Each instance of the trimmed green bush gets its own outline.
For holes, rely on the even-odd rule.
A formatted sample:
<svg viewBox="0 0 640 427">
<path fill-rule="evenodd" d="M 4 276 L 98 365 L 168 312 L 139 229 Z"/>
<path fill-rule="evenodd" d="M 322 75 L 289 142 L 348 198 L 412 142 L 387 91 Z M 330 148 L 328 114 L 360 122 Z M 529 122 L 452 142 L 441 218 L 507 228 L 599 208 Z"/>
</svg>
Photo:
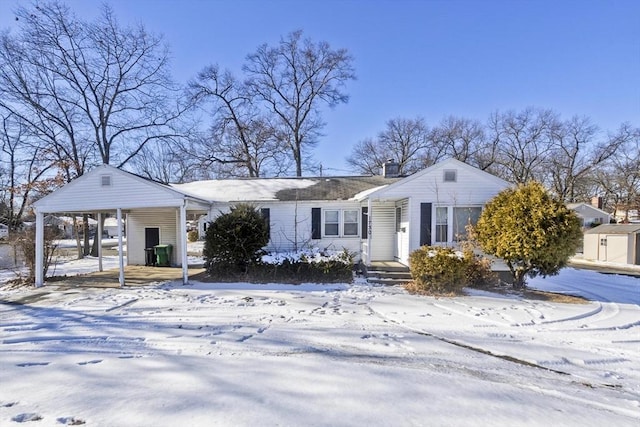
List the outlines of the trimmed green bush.
<svg viewBox="0 0 640 427">
<path fill-rule="evenodd" d="M 218 281 L 246 281 L 254 283 L 289 283 L 296 284 L 308 282 L 313 283 L 350 283 L 353 279 L 353 255 L 345 250 L 334 256 L 312 257 L 305 256 L 290 258 L 285 258 L 276 263 L 263 262 L 251 264 L 243 271 L 230 268 L 225 263 L 213 262 L 209 264 L 208 273 Z"/>
<path fill-rule="evenodd" d="M 258 209 L 248 204 L 239 204 L 232 207 L 229 213 L 223 214 L 211 222 L 206 232 L 203 254 L 206 266 L 210 273 L 228 270 L 246 273 L 249 266 L 258 264 L 264 252 L 262 248 L 268 244 L 268 226 Z"/>
</svg>

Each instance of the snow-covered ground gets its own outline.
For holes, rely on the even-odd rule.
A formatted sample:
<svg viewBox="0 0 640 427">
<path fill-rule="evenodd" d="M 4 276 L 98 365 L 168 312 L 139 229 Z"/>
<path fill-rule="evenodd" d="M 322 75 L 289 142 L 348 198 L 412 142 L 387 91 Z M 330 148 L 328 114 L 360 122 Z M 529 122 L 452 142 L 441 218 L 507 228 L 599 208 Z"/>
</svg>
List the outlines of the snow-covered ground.
<svg viewBox="0 0 640 427">
<path fill-rule="evenodd" d="M 188 286 L 172 283 L 120 289 L 61 289 L 51 285 L 38 289 L 0 290 L 0 425 L 20 425 L 55 426 L 83 423 L 93 426 L 192 426 L 315 425 L 319 426 L 386 425 L 468 426 L 485 425 L 639 426 L 640 422 L 640 279 L 566 268 L 558 277 L 531 280 L 530 287 L 584 295 L 592 301 L 584 304 L 561 304 L 477 291 L 459 298 L 437 298 L 408 295 L 402 288 L 372 286 L 361 280 L 352 285 L 267 285 L 194 283 Z M 58 275 L 95 269 L 95 259 L 59 264 Z M 117 262 L 116 257 L 107 257 L 105 267 Z"/>
</svg>

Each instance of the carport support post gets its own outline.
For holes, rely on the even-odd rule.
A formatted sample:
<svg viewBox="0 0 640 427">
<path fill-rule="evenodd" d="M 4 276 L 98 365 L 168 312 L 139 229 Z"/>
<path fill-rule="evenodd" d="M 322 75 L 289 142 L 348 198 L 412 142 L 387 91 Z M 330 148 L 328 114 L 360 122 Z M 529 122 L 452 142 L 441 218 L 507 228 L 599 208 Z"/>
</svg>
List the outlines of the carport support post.
<svg viewBox="0 0 640 427">
<path fill-rule="evenodd" d="M 97 233 L 95 238 L 98 239 L 97 247 L 98 251 L 98 263 L 99 271 L 101 272 L 103 271 L 102 254 L 102 235 L 103 231 L 102 218 L 102 214 L 99 212 L 97 215 Z"/>
<path fill-rule="evenodd" d="M 123 241 L 122 218 L 122 209 L 117 207 L 118 238 L 118 243 L 119 265 L 119 281 L 120 287 L 123 287 L 125 282 L 124 273 L 123 245 Z"/>
<path fill-rule="evenodd" d="M 372 205 L 372 201 L 370 197 L 367 200 L 367 252 L 365 261 L 365 265 L 369 266 L 371 259 L 371 255 L 372 249 L 371 244 L 372 244 L 371 240 L 372 236 L 372 218 L 373 214 Z"/>
<path fill-rule="evenodd" d="M 180 231 L 181 237 L 179 241 L 181 244 L 181 261 L 183 273 L 183 283 L 185 286 L 188 282 L 188 267 L 187 244 L 186 209 L 186 200 L 180 207 Z"/>
<path fill-rule="evenodd" d="M 44 282 L 44 273 L 43 269 L 44 263 L 43 256 L 44 258 L 44 213 L 36 210 L 36 219 L 35 242 L 35 286 L 38 287 L 42 286 Z"/>
</svg>

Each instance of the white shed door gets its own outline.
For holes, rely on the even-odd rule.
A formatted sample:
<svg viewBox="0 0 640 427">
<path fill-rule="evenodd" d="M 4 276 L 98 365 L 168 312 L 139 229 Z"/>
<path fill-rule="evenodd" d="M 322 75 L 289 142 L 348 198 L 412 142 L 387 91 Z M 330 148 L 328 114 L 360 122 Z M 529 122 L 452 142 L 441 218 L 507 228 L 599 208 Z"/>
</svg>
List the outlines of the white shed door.
<svg viewBox="0 0 640 427">
<path fill-rule="evenodd" d="M 628 237 L 625 235 L 607 235 L 607 252 L 606 261 L 610 262 L 623 263 L 627 263 L 627 241 Z"/>
</svg>

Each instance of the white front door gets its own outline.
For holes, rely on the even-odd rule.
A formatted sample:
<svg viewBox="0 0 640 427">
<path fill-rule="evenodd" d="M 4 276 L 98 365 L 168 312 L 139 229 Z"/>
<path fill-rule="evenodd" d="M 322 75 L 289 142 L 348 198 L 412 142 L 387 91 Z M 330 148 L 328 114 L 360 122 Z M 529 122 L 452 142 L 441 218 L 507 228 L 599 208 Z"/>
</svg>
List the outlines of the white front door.
<svg viewBox="0 0 640 427">
<path fill-rule="evenodd" d="M 404 264 L 408 264 L 409 242 L 409 225 L 408 221 L 409 205 L 408 200 L 406 199 L 396 205 L 395 216 L 395 236 L 394 255 L 394 259 Z"/>
</svg>

